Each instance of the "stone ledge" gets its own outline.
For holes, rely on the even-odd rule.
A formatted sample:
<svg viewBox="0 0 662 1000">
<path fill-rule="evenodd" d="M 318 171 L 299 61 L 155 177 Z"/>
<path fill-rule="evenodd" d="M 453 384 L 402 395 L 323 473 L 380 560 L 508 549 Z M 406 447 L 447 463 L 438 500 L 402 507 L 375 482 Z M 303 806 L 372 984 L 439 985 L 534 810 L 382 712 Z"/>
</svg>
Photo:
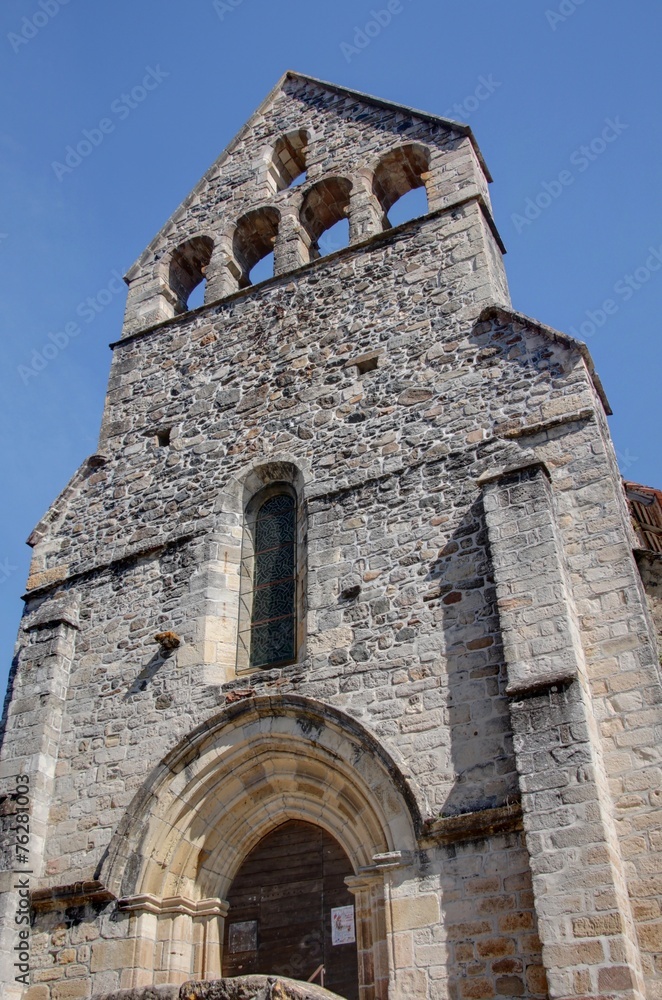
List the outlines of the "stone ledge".
<svg viewBox="0 0 662 1000">
<path fill-rule="evenodd" d="M 193 541 L 206 535 L 204 528 L 196 531 L 190 531 L 184 534 L 152 542 L 147 545 L 133 549 L 127 548 L 105 561 L 81 567 L 69 573 L 69 567 L 56 567 L 58 571 L 63 568 L 64 572 L 53 579 L 41 580 L 30 587 L 33 576 L 28 579 L 28 590 L 23 596 L 23 600 L 27 601 L 36 597 L 42 592 L 46 593 L 55 585 L 64 581 L 68 582 L 85 579 L 100 571 L 106 570 L 112 567 L 132 562 Z"/>
<path fill-rule="evenodd" d="M 161 898 L 146 893 L 128 897 L 124 897 L 119 900 L 119 909 L 131 912 L 145 912 L 159 915 L 170 913 L 184 914 L 192 917 L 213 916 L 227 916 L 229 904 L 219 898 L 213 898 L 198 900 L 193 900 L 181 896 Z"/>
<path fill-rule="evenodd" d="M 76 603 L 71 600 L 54 600 L 45 602 L 34 613 L 30 615 L 25 626 L 26 631 L 56 626 L 62 624 L 67 625 L 76 630 L 80 630 L 79 611 Z"/>
<path fill-rule="evenodd" d="M 507 466 L 488 470 L 479 476 L 476 482 L 481 487 L 502 481 L 506 483 L 512 480 L 514 484 L 523 475 L 530 477 L 540 472 L 550 481 L 551 477 L 549 470 L 544 462 L 536 461 L 521 463 L 515 465 Z"/>
<path fill-rule="evenodd" d="M 515 702 L 549 693 L 554 694 L 561 690 L 565 690 L 577 680 L 577 666 L 571 663 L 547 668 L 543 676 L 532 676 L 530 672 L 530 664 L 526 662 L 519 663 L 513 662 L 512 667 L 514 679 L 508 682 L 505 690 L 507 695 Z"/>
<path fill-rule="evenodd" d="M 34 890 L 31 894 L 31 902 L 34 909 L 38 911 L 57 910 L 88 904 L 105 904 L 115 901 L 116 897 L 104 884 L 97 880 L 77 882 L 69 885 Z"/>
<path fill-rule="evenodd" d="M 429 841 L 444 845 L 485 838 L 503 833 L 523 831 L 521 802 L 517 801 L 509 805 L 472 812 L 427 821 L 424 827 L 421 841 Z"/>
<path fill-rule="evenodd" d="M 571 411 L 549 419 L 529 424 L 523 424 L 506 429 L 494 436 L 501 437 L 507 440 L 516 439 L 527 436 L 534 436 L 538 434 L 547 432 L 560 426 L 570 423 L 587 422 L 595 419 L 595 412 L 587 407 L 575 411 Z"/>
<path fill-rule="evenodd" d="M 64 564 L 42 571 L 34 572 L 29 575 L 26 586 L 29 593 L 33 593 L 40 590 L 46 590 L 59 583 L 67 579 L 69 572 L 69 566 Z"/>
</svg>

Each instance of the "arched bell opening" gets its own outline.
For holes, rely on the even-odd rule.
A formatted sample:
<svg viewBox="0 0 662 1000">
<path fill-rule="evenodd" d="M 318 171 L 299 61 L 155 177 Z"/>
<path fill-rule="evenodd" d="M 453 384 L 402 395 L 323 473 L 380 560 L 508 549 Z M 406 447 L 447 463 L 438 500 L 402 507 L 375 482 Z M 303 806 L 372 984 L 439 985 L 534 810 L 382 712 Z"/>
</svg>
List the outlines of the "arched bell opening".
<svg viewBox="0 0 662 1000">
<path fill-rule="evenodd" d="M 303 201 L 300 213 L 300 220 L 308 238 L 309 246 L 309 259 L 313 261 L 349 245 L 349 219 L 352 182 L 346 178 L 332 177 L 321 181 L 308 190 Z"/>
<path fill-rule="evenodd" d="M 393 149 L 380 160 L 375 170 L 373 180 L 373 190 L 381 206 L 383 213 L 383 228 L 387 229 L 429 213 L 430 152 L 426 147 L 416 143 L 412 143 Z"/>
<path fill-rule="evenodd" d="M 321 983 L 328 989 L 347 1000 L 359 1000 L 358 967 L 354 898 L 344 881 L 355 876 L 349 857 L 335 838 L 319 826 L 297 820 L 287 820 L 261 839 L 245 858 L 226 897 L 229 906 L 225 924 L 222 971 L 225 977 L 265 974 Z"/>
<path fill-rule="evenodd" d="M 249 212 L 238 220 L 233 237 L 233 253 L 237 271 L 239 288 L 245 288 L 273 276 L 274 268 L 274 260 L 273 255 L 280 223 L 280 214 L 277 209 L 267 206 Z"/>
<path fill-rule="evenodd" d="M 179 245 L 172 253 L 169 268 L 169 284 L 171 293 L 175 301 L 174 310 L 177 315 L 204 304 L 206 273 L 213 251 L 213 240 L 207 236 L 196 236 Z"/>
<path fill-rule="evenodd" d="M 269 171 L 269 180 L 274 193 L 305 182 L 307 167 L 307 153 L 309 141 L 309 134 L 307 130 L 295 130 L 284 135 L 277 140 L 273 150 Z"/>
</svg>

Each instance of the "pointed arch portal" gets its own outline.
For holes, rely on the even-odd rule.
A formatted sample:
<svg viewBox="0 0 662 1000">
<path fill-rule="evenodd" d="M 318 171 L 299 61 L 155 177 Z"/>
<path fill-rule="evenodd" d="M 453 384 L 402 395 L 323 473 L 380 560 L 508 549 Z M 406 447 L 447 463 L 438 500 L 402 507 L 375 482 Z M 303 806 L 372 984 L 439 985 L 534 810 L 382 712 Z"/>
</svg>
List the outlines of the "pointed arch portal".
<svg viewBox="0 0 662 1000">
<path fill-rule="evenodd" d="M 259 925 L 242 928 L 261 972 L 270 963 L 307 965 L 306 945 L 322 934 L 322 951 L 327 955 L 331 910 L 355 905 L 355 952 L 333 972 L 349 1000 L 386 1000 L 389 980 L 388 909 L 384 880 L 392 869 L 407 864 L 422 823 L 409 777 L 364 728 L 350 717 L 314 701 L 292 696 L 243 700 L 197 729 L 150 776 L 115 834 L 99 876 L 120 899 L 120 908 L 131 915 L 129 933 L 134 942 L 133 986 L 219 978 L 225 969 L 234 968 L 239 930 L 232 931 L 233 914 L 242 916 L 241 888 L 251 879 L 258 906 L 241 923 Z M 302 880 L 302 898 L 307 895 L 305 942 L 294 945 L 287 936 L 281 941 L 290 954 L 278 955 L 278 939 L 264 925 L 280 918 L 270 899 L 271 892 L 282 893 L 284 912 L 293 924 L 295 899 L 287 896 L 297 851 L 289 850 L 290 871 L 283 855 L 262 880 L 251 866 L 277 844 L 284 833 L 304 840 L 310 865 Z M 351 993 L 352 961 L 358 965 L 358 992 Z M 339 950 L 329 960 L 334 971 Z"/>
</svg>

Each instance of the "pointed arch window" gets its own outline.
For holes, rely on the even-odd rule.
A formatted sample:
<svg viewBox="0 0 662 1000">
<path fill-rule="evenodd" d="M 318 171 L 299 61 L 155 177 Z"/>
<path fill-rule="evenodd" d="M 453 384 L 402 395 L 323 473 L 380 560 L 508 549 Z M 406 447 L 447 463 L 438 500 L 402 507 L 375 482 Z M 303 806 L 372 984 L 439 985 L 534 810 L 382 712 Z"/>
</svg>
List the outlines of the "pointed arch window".
<svg viewBox="0 0 662 1000">
<path fill-rule="evenodd" d="M 297 657 L 301 594 L 300 556 L 298 542 L 300 523 L 296 492 L 288 483 L 277 483 L 267 488 L 255 496 L 247 508 L 242 555 L 239 642 L 238 647 L 238 670 L 283 665 L 295 661 Z"/>
</svg>

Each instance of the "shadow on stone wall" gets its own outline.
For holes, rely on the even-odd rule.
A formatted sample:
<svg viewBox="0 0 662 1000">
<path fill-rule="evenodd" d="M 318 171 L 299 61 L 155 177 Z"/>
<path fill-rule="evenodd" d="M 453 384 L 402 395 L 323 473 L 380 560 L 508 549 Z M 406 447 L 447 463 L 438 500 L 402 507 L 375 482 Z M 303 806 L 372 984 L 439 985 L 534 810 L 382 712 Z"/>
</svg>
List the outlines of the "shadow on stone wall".
<svg viewBox="0 0 662 1000">
<path fill-rule="evenodd" d="M 493 570 L 489 554 L 487 532 L 481 500 L 477 500 L 469 507 L 436 560 L 430 566 L 428 576 L 430 592 L 439 594 L 431 604 L 443 627 L 447 675 L 446 705 L 450 739 L 450 749 L 455 781 L 442 807 L 441 816 L 449 816 L 503 806 L 520 799 L 510 729 L 508 702 L 505 692 L 507 677 L 500 635 Z"/>
<path fill-rule="evenodd" d="M 511 832 L 470 834 L 472 816 L 486 810 L 504 812 L 500 807 L 509 806 L 519 815 L 519 790 L 513 750 L 508 700 L 505 693 L 507 676 L 501 640 L 494 579 L 482 502 L 479 498 L 468 507 L 443 550 L 429 568 L 428 579 L 431 590 L 439 593 L 433 602 L 443 625 L 447 676 L 447 705 L 451 761 L 457 777 L 442 806 L 441 817 L 466 816 L 467 831 L 461 841 L 438 848 L 444 860 L 438 859 L 442 916 L 439 928 L 431 930 L 431 945 L 439 934 L 447 996 L 453 1000 L 489 1000 L 496 997 L 546 997 L 548 992 L 537 929 L 530 865 L 522 831 Z"/>
</svg>

